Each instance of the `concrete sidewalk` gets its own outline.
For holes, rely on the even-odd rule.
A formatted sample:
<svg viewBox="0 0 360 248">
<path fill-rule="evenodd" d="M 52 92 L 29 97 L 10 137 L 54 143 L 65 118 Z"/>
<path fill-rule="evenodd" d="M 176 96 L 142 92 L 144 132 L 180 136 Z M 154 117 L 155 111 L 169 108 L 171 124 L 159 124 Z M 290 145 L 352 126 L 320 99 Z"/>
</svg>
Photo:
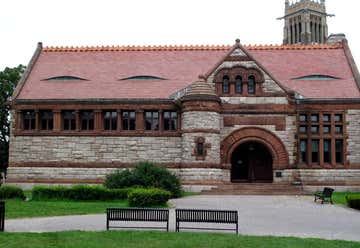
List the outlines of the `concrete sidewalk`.
<svg viewBox="0 0 360 248">
<path fill-rule="evenodd" d="M 360 241 L 360 211 L 353 210 L 345 207 L 327 204 L 322 205 L 314 202 L 312 197 L 304 196 L 299 197 L 293 196 L 205 196 L 201 195 L 172 200 L 169 202 L 173 207 L 182 208 L 217 209 L 231 209 L 238 210 L 239 214 L 239 234 L 254 235 L 291 236 L 298 237 L 310 237 L 328 239 L 336 239 Z M 105 214 L 95 214 L 93 215 L 85 215 L 39 218 L 17 219 L 7 220 L 5 228 L 7 232 L 47 232 L 71 230 L 105 230 Z M 170 230 L 175 230 L 175 211 L 171 208 L 170 215 Z M 126 226 L 154 226 L 154 223 L 122 223 Z M 155 222 L 155 226 L 160 225 Z"/>
</svg>

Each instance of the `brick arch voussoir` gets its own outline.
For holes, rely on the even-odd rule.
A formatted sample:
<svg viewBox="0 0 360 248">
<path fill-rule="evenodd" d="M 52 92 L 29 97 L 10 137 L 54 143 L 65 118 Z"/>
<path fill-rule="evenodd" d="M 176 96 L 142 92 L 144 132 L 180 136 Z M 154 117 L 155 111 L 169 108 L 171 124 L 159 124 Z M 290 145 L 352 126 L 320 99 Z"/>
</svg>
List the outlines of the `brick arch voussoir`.
<svg viewBox="0 0 360 248">
<path fill-rule="evenodd" d="M 221 153 L 222 157 L 221 159 L 223 164 L 231 164 L 231 157 L 234 150 L 241 144 L 247 142 L 253 141 L 261 143 L 267 147 L 271 154 L 273 159 L 273 169 L 281 169 L 289 167 L 289 157 L 286 148 L 280 138 L 270 131 L 259 127 L 246 127 L 234 131 L 225 138 L 221 143 Z"/>
</svg>

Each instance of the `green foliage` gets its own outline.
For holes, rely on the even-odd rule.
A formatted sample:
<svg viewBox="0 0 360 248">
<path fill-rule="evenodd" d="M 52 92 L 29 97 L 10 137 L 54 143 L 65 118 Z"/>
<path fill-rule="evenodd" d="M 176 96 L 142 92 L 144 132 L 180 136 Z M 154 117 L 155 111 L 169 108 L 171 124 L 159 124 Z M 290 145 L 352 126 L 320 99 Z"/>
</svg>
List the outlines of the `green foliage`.
<svg viewBox="0 0 360 248">
<path fill-rule="evenodd" d="M 160 188 L 171 192 L 172 197 L 181 197 L 181 185 L 179 179 L 165 167 L 159 166 L 153 163 L 147 161 L 138 163 L 133 170 L 125 170 L 121 172 L 120 171 L 107 176 L 104 185 L 108 188 L 117 188 L 132 187 L 139 186 L 147 188 L 152 187 L 156 188 Z"/>
<path fill-rule="evenodd" d="M 14 186 L 4 186 L 0 187 L 0 199 L 11 199 L 16 198 L 24 200 L 26 199 L 26 197 L 22 189 Z"/>
<path fill-rule="evenodd" d="M 101 201 L 121 199 L 126 199 L 130 189 L 125 188 L 123 189 L 108 189 L 104 187 L 98 186 L 81 185 L 77 185 L 70 188 L 58 186 L 59 187 L 49 187 L 37 186 L 33 188 L 32 193 L 32 200 L 40 201 L 41 200 L 64 200 L 87 201 Z"/>
<path fill-rule="evenodd" d="M 171 196 L 171 192 L 164 190 L 155 188 L 151 188 L 145 189 L 140 188 L 130 191 L 128 198 L 130 207 L 145 207 L 154 206 L 165 205 L 168 200 L 169 200 Z"/>
<path fill-rule="evenodd" d="M 349 207 L 360 210 L 360 197 L 359 195 L 355 196 L 357 195 L 348 195 L 347 197 L 346 195 L 346 200 Z"/>
<path fill-rule="evenodd" d="M 12 95 L 15 88 L 23 73 L 25 68 L 22 64 L 17 67 L 13 68 L 5 68 L 5 70 L 0 72 L 0 171 L 5 171 L 7 167 L 8 163 L 9 139 L 10 126 L 9 115 L 10 106 L 6 103 Z"/>
</svg>

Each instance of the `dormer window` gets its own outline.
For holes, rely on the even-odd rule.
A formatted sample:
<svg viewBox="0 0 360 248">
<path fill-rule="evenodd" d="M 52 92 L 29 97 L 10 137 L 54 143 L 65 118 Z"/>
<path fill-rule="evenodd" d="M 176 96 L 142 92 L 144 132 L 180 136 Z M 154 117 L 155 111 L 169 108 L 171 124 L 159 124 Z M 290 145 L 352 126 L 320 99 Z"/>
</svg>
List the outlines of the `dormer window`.
<svg viewBox="0 0 360 248">
<path fill-rule="evenodd" d="M 87 81 L 87 79 L 82 78 L 74 76 L 55 76 L 57 77 L 53 77 L 45 79 L 43 80 L 47 81 Z"/>
<path fill-rule="evenodd" d="M 236 76 L 235 83 L 235 93 L 238 94 L 242 94 L 243 91 L 242 80 L 241 76 Z"/>
<path fill-rule="evenodd" d="M 254 76 L 250 76 L 248 79 L 248 94 L 255 94 L 255 78 Z"/>
<path fill-rule="evenodd" d="M 230 92 L 230 81 L 228 76 L 224 76 L 223 79 L 223 93 L 225 94 L 229 94 Z"/>
</svg>

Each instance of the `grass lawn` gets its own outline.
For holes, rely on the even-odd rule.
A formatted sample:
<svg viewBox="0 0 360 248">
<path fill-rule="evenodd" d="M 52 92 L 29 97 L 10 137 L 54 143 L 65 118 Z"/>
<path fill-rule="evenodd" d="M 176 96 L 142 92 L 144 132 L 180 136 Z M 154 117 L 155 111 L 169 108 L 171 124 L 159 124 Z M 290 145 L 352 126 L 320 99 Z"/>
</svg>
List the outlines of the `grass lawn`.
<svg viewBox="0 0 360 248">
<path fill-rule="evenodd" d="M 97 247 L 148 248 L 154 247 L 159 248 L 166 247 L 182 248 L 186 247 L 207 248 L 231 248 L 229 247 L 243 248 L 320 248 L 324 247 L 329 248 L 360 248 L 360 242 L 332 241 L 316 239 L 306 239 L 282 237 L 268 237 L 240 236 L 229 234 L 195 233 L 165 233 L 161 232 L 125 231 L 93 232 L 87 232 L 73 231 L 71 232 L 43 233 L 6 233 L 0 234 L 0 243 L 2 247 L 11 248 L 24 248 L 29 247 L 34 248 L 47 247 L 58 248 L 62 247 L 71 248 L 92 248 Z"/>
<path fill-rule="evenodd" d="M 360 197 L 360 192 L 334 192 L 333 195 L 333 200 L 334 204 L 347 205 L 346 198 L 345 200 L 346 195 L 356 195 Z"/>
<path fill-rule="evenodd" d="M 128 206 L 128 202 L 126 200 L 120 201 L 88 201 L 84 202 L 66 201 L 24 201 L 16 199 L 12 199 L 10 200 L 6 200 L 6 218 L 15 218 L 38 217 L 52 216 L 71 215 L 91 214 L 96 213 L 105 213 L 105 209 L 108 207 L 123 207 Z"/>
</svg>

